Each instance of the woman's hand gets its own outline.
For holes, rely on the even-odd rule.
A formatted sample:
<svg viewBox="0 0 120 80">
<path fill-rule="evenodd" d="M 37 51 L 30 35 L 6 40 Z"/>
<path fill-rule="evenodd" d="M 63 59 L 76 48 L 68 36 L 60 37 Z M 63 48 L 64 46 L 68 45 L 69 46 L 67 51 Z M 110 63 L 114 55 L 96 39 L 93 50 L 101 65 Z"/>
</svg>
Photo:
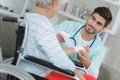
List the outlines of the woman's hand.
<svg viewBox="0 0 120 80">
<path fill-rule="evenodd" d="M 79 80 L 86 80 L 83 75 L 78 72 L 76 68 L 74 71 L 75 76 L 79 78 Z"/>
<path fill-rule="evenodd" d="M 57 38 L 60 43 L 65 42 L 64 38 L 63 37 L 59 32 L 57 35 Z"/>
</svg>

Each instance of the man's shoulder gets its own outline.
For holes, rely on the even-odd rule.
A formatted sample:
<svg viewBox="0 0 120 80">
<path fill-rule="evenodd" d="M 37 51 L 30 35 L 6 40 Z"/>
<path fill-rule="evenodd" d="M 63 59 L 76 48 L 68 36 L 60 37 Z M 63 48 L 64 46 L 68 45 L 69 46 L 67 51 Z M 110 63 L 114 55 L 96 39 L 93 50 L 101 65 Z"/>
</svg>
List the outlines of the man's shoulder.
<svg viewBox="0 0 120 80">
<path fill-rule="evenodd" d="M 55 26 L 54 28 L 56 31 L 57 32 L 63 31 L 67 32 L 71 32 L 71 33 L 77 30 L 79 30 L 77 29 L 84 25 L 83 23 L 76 21 L 69 20 L 65 20 Z"/>
<path fill-rule="evenodd" d="M 60 22 L 60 26 L 63 26 L 69 28 L 67 27 L 72 28 L 79 28 L 79 27 L 84 25 L 85 24 L 78 21 L 66 20 L 64 20 L 61 24 Z"/>
<path fill-rule="evenodd" d="M 80 24 L 78 25 L 82 24 L 84 24 L 78 21 L 68 20 L 64 20 L 63 23 L 68 24 L 77 24 L 75 25 Z"/>
</svg>

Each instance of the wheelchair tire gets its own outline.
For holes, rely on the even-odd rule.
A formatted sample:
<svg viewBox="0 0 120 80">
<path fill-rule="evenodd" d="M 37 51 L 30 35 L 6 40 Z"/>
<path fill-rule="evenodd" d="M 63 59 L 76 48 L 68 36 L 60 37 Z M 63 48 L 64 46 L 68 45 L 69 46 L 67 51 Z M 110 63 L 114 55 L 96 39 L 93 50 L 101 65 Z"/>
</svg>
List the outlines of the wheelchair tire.
<svg viewBox="0 0 120 80">
<path fill-rule="evenodd" d="M 30 74 L 26 72 L 15 66 L 8 64 L 0 64 L 0 73 L 5 74 L 9 74 L 21 80 L 35 80 Z"/>
</svg>

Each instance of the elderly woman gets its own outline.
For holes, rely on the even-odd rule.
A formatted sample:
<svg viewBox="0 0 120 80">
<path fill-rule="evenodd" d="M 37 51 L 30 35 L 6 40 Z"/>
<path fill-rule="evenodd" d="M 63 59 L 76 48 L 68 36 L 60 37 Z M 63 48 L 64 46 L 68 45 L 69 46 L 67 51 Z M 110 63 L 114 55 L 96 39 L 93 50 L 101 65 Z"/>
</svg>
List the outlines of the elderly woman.
<svg viewBox="0 0 120 80">
<path fill-rule="evenodd" d="M 68 69 L 74 72 L 74 73 L 80 80 L 84 80 L 84 77 L 77 71 L 75 66 L 73 62 L 70 60 L 61 47 L 56 37 L 56 34 L 52 25 L 49 20 L 49 18 L 53 17 L 58 11 L 60 9 L 63 2 L 63 0 L 34 0 L 36 4 L 36 6 L 35 10 L 31 13 L 26 13 L 25 15 L 25 19 L 28 23 L 29 27 L 28 31 L 28 35 L 24 50 L 24 55 L 28 55 L 28 54 L 42 59 L 50 62 L 59 67 L 64 69 Z M 42 66 L 31 63 L 27 61 L 19 61 L 21 62 L 17 65 L 21 68 L 33 75 L 36 79 L 36 80 L 40 80 L 39 77 L 40 76 L 45 77 L 51 75 L 52 71 L 49 69 Z"/>
</svg>

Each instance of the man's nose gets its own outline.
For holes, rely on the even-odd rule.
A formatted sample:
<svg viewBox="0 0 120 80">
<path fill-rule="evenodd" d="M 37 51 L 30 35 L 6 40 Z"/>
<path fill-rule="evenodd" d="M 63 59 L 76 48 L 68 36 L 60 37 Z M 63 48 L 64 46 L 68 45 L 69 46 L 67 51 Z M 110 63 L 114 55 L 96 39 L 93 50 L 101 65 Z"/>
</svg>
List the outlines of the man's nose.
<svg viewBox="0 0 120 80">
<path fill-rule="evenodd" d="M 92 23 L 91 25 L 94 26 L 92 27 L 96 26 L 97 22 L 95 21 L 93 22 Z"/>
</svg>

